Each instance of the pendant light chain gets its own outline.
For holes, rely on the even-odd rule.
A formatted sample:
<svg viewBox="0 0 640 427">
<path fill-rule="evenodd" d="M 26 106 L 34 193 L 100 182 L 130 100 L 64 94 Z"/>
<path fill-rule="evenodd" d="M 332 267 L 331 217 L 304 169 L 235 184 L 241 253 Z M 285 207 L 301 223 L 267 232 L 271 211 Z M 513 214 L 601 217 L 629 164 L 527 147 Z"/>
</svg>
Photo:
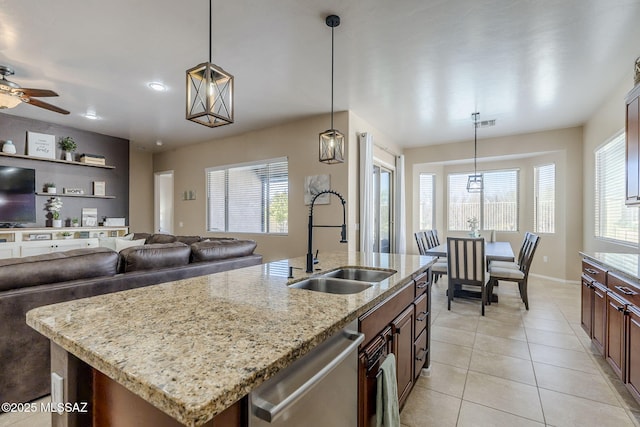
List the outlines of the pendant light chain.
<svg viewBox="0 0 640 427">
<path fill-rule="evenodd" d="M 334 116 L 333 118 L 334 111 L 334 27 L 331 27 L 332 38 L 331 47 L 331 129 L 334 130 Z"/>
<path fill-rule="evenodd" d="M 212 0 L 209 0 L 209 51 L 209 63 L 212 63 Z"/>
</svg>

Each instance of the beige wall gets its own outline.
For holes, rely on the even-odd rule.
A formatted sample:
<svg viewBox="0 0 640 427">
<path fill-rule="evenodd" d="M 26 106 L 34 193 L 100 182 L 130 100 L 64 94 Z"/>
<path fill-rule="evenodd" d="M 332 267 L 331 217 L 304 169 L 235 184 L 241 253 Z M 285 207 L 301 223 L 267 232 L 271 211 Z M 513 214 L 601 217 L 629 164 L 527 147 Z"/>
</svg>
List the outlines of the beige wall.
<svg viewBox="0 0 640 427">
<path fill-rule="evenodd" d="M 307 239 L 308 207 L 304 203 L 304 177 L 310 175 L 330 174 L 332 188 L 347 198 L 349 244 L 340 244 L 340 229 L 316 228 L 314 232 L 314 248 L 320 249 L 320 261 L 323 252 L 355 250 L 355 210 L 357 205 L 349 175 L 348 165 L 353 161 L 354 149 L 348 126 L 348 112 L 343 112 L 335 114 L 335 126 L 346 135 L 346 164 L 328 165 L 318 162 L 318 134 L 329 127 L 329 115 L 321 115 L 241 135 L 183 147 L 154 155 L 153 171 L 174 170 L 174 233 L 182 235 L 225 235 L 218 233 L 207 233 L 206 226 L 205 168 L 215 166 L 235 164 L 281 157 L 287 157 L 289 162 L 289 222 L 287 235 L 275 235 L 228 233 L 233 237 L 254 239 L 259 243 L 256 252 L 263 255 L 265 261 L 301 256 L 307 253 Z M 342 209 L 338 199 L 332 196 L 330 205 L 315 205 L 313 221 L 317 224 L 338 225 L 342 223 Z M 185 190 L 196 190 L 197 200 L 183 201 L 181 196 Z M 215 136 L 215 128 L 210 133 Z"/>
<path fill-rule="evenodd" d="M 631 74 L 623 78 L 620 84 L 613 90 L 608 98 L 586 123 L 584 129 L 584 183 L 583 188 L 584 196 L 583 207 L 584 227 L 583 232 L 584 250 L 588 252 L 627 252 L 638 253 L 637 248 L 605 241 L 595 238 L 595 213 L 594 209 L 595 203 L 595 150 L 625 127 L 625 118 L 626 114 L 625 99 L 626 94 L 633 88 L 633 78 Z M 629 207 L 629 209 L 639 209 L 636 207 Z"/>
<path fill-rule="evenodd" d="M 514 252 L 518 250 L 525 232 L 533 229 L 533 166 L 552 162 L 556 164 L 557 191 L 556 198 L 557 203 L 556 220 L 557 231 L 554 235 L 544 234 L 532 266 L 532 273 L 562 280 L 578 280 L 580 269 L 578 251 L 582 246 L 582 214 L 572 207 L 582 206 L 582 164 L 573 160 L 582 158 L 582 127 L 572 128 L 480 140 L 478 144 L 480 156 L 477 169 L 486 170 L 516 168 L 520 170 L 519 196 L 520 202 L 518 233 L 498 233 L 498 239 L 511 242 Z M 407 219 L 407 252 L 418 253 L 412 233 L 419 228 L 417 203 L 418 179 L 420 171 L 436 173 L 436 226 L 442 238 L 446 237 L 447 215 L 446 184 L 447 174 L 454 172 L 468 172 L 472 166 L 472 159 L 459 153 L 473 153 L 473 140 L 456 143 L 405 149 L 406 167 Z M 461 165 L 460 160 L 469 162 Z M 545 255 L 548 261 L 543 263 Z"/>
<path fill-rule="evenodd" d="M 153 157 L 151 153 L 134 148 L 134 144 L 130 144 L 129 193 L 129 223 L 130 231 L 135 232 L 152 232 L 154 225 L 154 202 L 153 197 L 154 193 L 153 172 Z"/>
</svg>

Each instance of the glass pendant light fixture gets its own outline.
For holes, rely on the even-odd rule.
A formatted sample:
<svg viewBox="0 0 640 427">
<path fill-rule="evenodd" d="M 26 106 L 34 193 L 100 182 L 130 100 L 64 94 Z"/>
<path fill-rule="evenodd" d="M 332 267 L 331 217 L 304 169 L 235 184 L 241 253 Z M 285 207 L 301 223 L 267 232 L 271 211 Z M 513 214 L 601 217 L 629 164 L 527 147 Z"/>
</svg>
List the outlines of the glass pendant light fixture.
<svg viewBox="0 0 640 427">
<path fill-rule="evenodd" d="M 215 127 L 234 123 L 233 92 L 234 80 L 233 76 L 218 66 L 212 63 L 212 0 L 209 0 L 209 61 L 198 65 L 186 71 L 187 96 L 186 105 L 186 119 L 210 127 Z"/>
<path fill-rule="evenodd" d="M 340 18 L 336 15 L 328 15 L 325 21 L 327 26 L 331 27 L 331 128 L 319 134 L 319 161 L 325 163 L 329 164 L 344 163 L 344 135 L 334 128 L 334 39 L 334 28 L 340 25 Z"/>
<path fill-rule="evenodd" d="M 481 192 L 483 188 L 483 178 L 482 174 L 477 174 L 477 130 L 479 123 L 478 117 L 480 113 L 478 112 L 471 113 L 472 117 L 474 126 L 474 174 L 468 176 L 467 191 L 470 192 Z"/>
</svg>

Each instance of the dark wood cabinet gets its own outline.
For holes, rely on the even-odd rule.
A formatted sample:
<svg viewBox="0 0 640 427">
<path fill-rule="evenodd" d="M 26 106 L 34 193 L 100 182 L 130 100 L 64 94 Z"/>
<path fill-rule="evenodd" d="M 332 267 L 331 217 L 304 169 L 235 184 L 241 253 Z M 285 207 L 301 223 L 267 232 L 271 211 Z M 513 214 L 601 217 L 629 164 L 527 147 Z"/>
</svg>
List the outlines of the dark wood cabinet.
<svg viewBox="0 0 640 427">
<path fill-rule="evenodd" d="M 413 359 L 414 337 L 413 333 L 414 313 L 414 308 L 412 304 L 392 322 L 393 344 L 393 351 L 396 358 L 396 370 L 398 390 L 398 399 L 401 407 L 407 397 L 413 384 Z"/>
<path fill-rule="evenodd" d="M 424 366 L 429 366 L 431 275 L 430 270 L 419 275 L 411 282 L 364 314 L 359 319 L 359 331 L 365 334 L 365 339 L 360 348 L 358 377 L 359 427 L 375 426 L 377 380 L 380 365 L 388 353 L 393 353 L 396 359 L 396 372 L 399 404 L 402 407 L 411 391 L 416 379 Z"/>
<path fill-rule="evenodd" d="M 628 309 L 628 323 L 627 344 L 628 350 L 627 373 L 627 387 L 636 400 L 640 401 L 640 308 L 631 305 Z"/>
<path fill-rule="evenodd" d="M 627 302 L 616 294 L 612 292 L 607 292 L 606 305 L 606 334 L 605 357 L 618 377 L 624 381 L 625 377 L 625 365 L 626 361 L 625 352 L 625 339 L 626 327 L 625 322 L 627 307 Z"/>
<path fill-rule="evenodd" d="M 606 314 L 607 272 L 600 267 L 586 261 L 583 261 L 581 280 L 581 326 L 592 340 L 595 347 L 599 350 L 601 354 L 604 354 L 606 339 Z"/>
<path fill-rule="evenodd" d="M 631 205 L 640 203 L 640 96 L 640 86 L 636 86 L 628 95 L 626 101 L 626 204 Z"/>
</svg>

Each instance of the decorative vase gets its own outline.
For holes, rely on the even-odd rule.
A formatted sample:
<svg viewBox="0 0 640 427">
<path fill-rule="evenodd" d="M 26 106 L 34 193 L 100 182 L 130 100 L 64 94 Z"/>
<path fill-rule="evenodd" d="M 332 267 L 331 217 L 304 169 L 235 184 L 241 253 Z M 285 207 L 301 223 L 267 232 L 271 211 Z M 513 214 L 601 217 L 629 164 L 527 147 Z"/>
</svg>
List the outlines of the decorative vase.
<svg viewBox="0 0 640 427">
<path fill-rule="evenodd" d="M 57 194 L 57 188 L 55 187 L 47 187 L 47 193 L 50 194 Z"/>
<path fill-rule="evenodd" d="M 73 152 L 69 151 L 66 151 L 65 154 L 65 160 L 70 162 L 73 161 Z"/>
<path fill-rule="evenodd" d="M 55 228 L 62 228 L 62 220 L 60 219 L 53 219 L 52 222 L 52 226 Z"/>
<path fill-rule="evenodd" d="M 3 153 L 12 154 L 16 154 L 16 148 L 12 141 L 11 140 L 7 140 L 3 145 L 2 150 Z"/>
</svg>

